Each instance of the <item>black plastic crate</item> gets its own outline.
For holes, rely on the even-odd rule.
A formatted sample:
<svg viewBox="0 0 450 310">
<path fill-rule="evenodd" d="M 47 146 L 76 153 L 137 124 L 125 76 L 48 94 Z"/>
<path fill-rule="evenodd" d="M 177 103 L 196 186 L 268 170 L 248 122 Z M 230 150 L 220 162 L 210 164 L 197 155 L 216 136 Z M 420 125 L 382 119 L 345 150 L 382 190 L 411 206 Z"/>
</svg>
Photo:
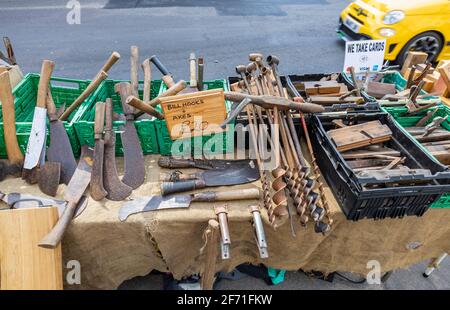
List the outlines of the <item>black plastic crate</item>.
<svg viewBox="0 0 450 310">
<path fill-rule="evenodd" d="M 381 219 L 388 218 L 399 218 L 412 215 L 421 216 L 425 213 L 433 202 L 440 198 L 443 193 L 450 192 L 450 171 L 423 151 L 420 146 L 400 129 L 393 118 L 386 113 L 350 113 L 346 114 L 330 113 L 326 114 L 313 115 L 310 119 L 310 130 L 312 142 L 317 161 L 324 177 L 328 183 L 347 218 L 356 221 L 363 218 Z M 331 128 L 333 119 L 341 119 L 345 122 L 350 120 L 355 124 L 379 119 L 381 123 L 388 125 L 393 135 L 390 143 L 396 144 L 394 148 L 402 152 L 402 155 L 407 157 L 407 165 L 411 167 L 429 169 L 433 177 L 420 179 L 416 176 L 412 177 L 403 176 L 390 178 L 388 182 L 393 182 L 408 179 L 422 180 L 425 184 L 415 185 L 405 185 L 394 187 L 368 189 L 363 187 L 363 183 L 372 183 L 370 179 L 358 177 L 349 166 L 326 133 Z"/>
<path fill-rule="evenodd" d="M 307 96 L 305 92 L 300 88 L 301 83 L 311 81 L 318 81 L 324 77 L 329 76 L 333 74 L 338 74 L 337 82 L 342 83 L 346 85 L 349 91 L 354 89 L 354 87 L 348 80 L 344 79 L 341 73 L 329 73 L 325 74 L 314 74 L 294 75 L 290 75 L 281 77 L 282 82 L 283 86 L 289 90 L 289 85 L 290 83 L 295 87 L 302 97 L 306 98 Z M 330 106 L 325 106 L 325 112 L 336 112 L 340 111 L 355 112 L 361 111 L 364 112 L 380 112 L 380 107 L 377 101 L 370 100 L 363 96 L 365 100 L 365 104 L 358 104 L 354 103 L 346 104 L 334 104 Z"/>
</svg>

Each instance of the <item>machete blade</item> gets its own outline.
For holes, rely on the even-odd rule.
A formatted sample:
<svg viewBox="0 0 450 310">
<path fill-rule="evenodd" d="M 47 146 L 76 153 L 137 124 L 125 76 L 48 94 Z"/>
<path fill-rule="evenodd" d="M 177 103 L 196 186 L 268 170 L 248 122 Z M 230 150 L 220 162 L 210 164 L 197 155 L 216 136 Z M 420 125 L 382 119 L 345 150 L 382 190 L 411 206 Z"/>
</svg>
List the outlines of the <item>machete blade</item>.
<svg viewBox="0 0 450 310">
<path fill-rule="evenodd" d="M 206 186 L 221 186 L 241 184 L 249 183 L 258 180 L 260 176 L 259 170 L 253 161 L 251 161 L 246 165 L 240 166 L 236 168 L 230 168 L 223 170 L 207 170 L 202 173 L 202 177 L 205 182 Z"/>
<path fill-rule="evenodd" d="M 65 191 L 64 195 L 64 199 L 68 201 L 77 202 L 80 200 L 89 184 L 91 177 L 92 168 L 93 162 L 93 150 L 86 145 L 83 145 L 79 162 L 75 172 L 70 181 Z"/>
<path fill-rule="evenodd" d="M 123 222 L 131 215 L 144 212 L 166 209 L 173 209 L 188 208 L 190 204 L 192 199 L 192 195 L 182 195 L 164 196 L 157 195 L 151 196 L 141 197 L 137 199 L 129 201 L 122 206 L 119 211 L 119 220 Z"/>
<path fill-rule="evenodd" d="M 40 168 L 38 175 L 38 186 L 41 191 L 45 194 L 51 196 L 56 196 L 59 185 L 61 169 L 61 164 L 58 162 L 46 162 L 42 168 Z"/>
<path fill-rule="evenodd" d="M 46 138 L 46 115 L 47 113 L 45 108 L 36 107 L 34 113 L 31 131 L 26 151 L 24 164 L 23 168 L 29 170 L 37 166 L 41 157 L 42 152 Z"/>
<path fill-rule="evenodd" d="M 61 164 L 61 180 L 64 184 L 68 184 L 72 177 L 76 169 L 77 165 L 75 158 L 72 151 L 72 147 L 66 131 L 62 122 L 58 120 L 50 121 L 50 145 L 47 151 L 47 157 L 49 161 L 53 162 L 57 162 Z"/>
<path fill-rule="evenodd" d="M 135 190 L 137 188 L 144 183 L 145 177 L 145 169 L 144 158 L 141 145 L 137 134 L 136 129 L 132 121 L 126 121 L 123 133 L 121 135 L 123 148 L 124 158 L 124 175 L 121 181 Z"/>
</svg>

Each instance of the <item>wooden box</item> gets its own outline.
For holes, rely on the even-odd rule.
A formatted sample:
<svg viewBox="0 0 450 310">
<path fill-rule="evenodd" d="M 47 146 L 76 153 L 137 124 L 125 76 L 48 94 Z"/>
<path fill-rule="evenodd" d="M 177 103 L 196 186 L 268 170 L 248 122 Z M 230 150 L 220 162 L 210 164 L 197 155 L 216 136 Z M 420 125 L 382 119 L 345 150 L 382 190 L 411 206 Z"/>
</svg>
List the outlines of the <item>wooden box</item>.
<svg viewBox="0 0 450 310">
<path fill-rule="evenodd" d="M 191 136 L 197 136 L 220 132 L 224 131 L 218 126 L 226 119 L 227 115 L 223 88 L 210 90 L 173 96 L 161 98 L 161 105 L 164 115 L 169 133 L 172 140 L 183 137 L 188 137 L 189 131 Z"/>
</svg>

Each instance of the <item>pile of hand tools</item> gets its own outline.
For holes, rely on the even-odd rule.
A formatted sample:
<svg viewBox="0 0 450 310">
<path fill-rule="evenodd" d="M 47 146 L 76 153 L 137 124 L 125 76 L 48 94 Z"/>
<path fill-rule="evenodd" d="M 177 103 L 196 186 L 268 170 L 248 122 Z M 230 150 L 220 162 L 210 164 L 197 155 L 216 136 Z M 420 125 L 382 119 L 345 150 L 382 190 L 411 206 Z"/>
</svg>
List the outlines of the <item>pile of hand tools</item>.
<svg viewBox="0 0 450 310">
<path fill-rule="evenodd" d="M 232 85 L 233 92 L 225 95 L 228 100 L 241 103 L 231 113 L 229 118 L 237 116 L 241 110 L 245 107 L 249 124 L 250 137 L 260 173 L 263 193 L 263 205 L 268 210 L 270 223 L 275 227 L 282 224 L 288 217 L 292 218 L 288 204 L 288 192 L 300 217 L 301 225 L 306 225 L 310 216 L 314 220 L 316 232 L 324 233 L 329 230 L 332 222 L 329 212 L 327 201 L 322 190 L 322 184 L 319 178 L 320 174 L 310 147 L 309 138 L 303 113 L 324 112 L 324 107 L 311 103 L 305 102 L 298 93 L 293 96 L 295 100 L 290 99 L 287 90 L 283 87 L 278 71 L 279 59 L 273 55 L 269 55 L 264 63 L 263 54 L 253 53 L 249 55 L 250 64 L 246 65 L 240 65 L 236 67 L 236 71 L 240 76 L 242 80 Z M 291 110 L 299 111 L 304 135 L 307 142 L 312 160 L 313 169 L 312 172 L 302 152 L 298 133 L 295 127 Z M 270 152 L 265 146 L 270 145 Z M 267 158 L 273 160 L 268 163 Z"/>
</svg>

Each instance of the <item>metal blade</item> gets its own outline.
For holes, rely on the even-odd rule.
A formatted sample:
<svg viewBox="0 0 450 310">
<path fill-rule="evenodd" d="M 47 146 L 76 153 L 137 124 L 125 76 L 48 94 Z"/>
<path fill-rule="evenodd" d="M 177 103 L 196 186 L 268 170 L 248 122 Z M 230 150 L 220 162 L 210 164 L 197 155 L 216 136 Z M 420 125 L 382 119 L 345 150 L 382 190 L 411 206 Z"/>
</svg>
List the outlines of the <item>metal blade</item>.
<svg viewBox="0 0 450 310">
<path fill-rule="evenodd" d="M 56 196 L 59 185 L 61 168 L 61 164 L 57 162 L 46 162 L 44 166 L 40 168 L 38 175 L 38 185 L 40 190 L 45 194 L 51 196 Z"/>
<path fill-rule="evenodd" d="M 50 122 L 50 145 L 47 151 L 47 157 L 49 161 L 53 162 L 57 162 L 61 164 L 61 181 L 65 184 L 69 183 L 77 167 L 77 165 L 67 133 L 62 122 L 58 120 Z"/>
<path fill-rule="evenodd" d="M 25 156 L 24 164 L 23 168 L 29 170 L 36 167 L 41 157 L 41 155 L 46 139 L 46 108 L 35 107 L 31 131 L 29 139 Z"/>
<path fill-rule="evenodd" d="M 240 113 L 251 101 L 252 100 L 248 98 L 244 98 L 229 114 L 227 118 L 220 126 L 220 127 L 224 129 L 226 126 L 228 124 L 237 117 Z"/>
<path fill-rule="evenodd" d="M 126 121 L 124 131 L 121 135 L 122 139 L 123 151 L 124 155 L 124 175 L 122 179 L 122 182 L 131 187 L 135 189 L 142 185 L 145 179 L 145 166 L 143 153 L 141 145 L 137 134 L 136 129 L 132 121 Z"/>
<path fill-rule="evenodd" d="M 89 184 L 92 170 L 93 160 L 93 150 L 86 145 L 83 145 L 82 147 L 81 156 L 77 168 L 66 189 L 64 195 L 64 199 L 70 202 L 78 202 L 81 198 L 86 189 Z"/>
<path fill-rule="evenodd" d="M 27 208 L 46 207 L 50 207 L 52 206 L 57 207 L 59 216 L 63 213 L 66 207 L 67 202 L 62 200 L 52 199 L 25 194 L 17 193 L 14 192 L 4 196 L 0 199 L 3 201 L 10 207 L 4 209 L 22 209 Z M 78 205 L 75 213 L 74 218 L 78 217 L 85 209 L 89 200 L 84 196 L 83 196 Z"/>
<path fill-rule="evenodd" d="M 161 196 L 158 195 L 154 196 L 141 197 L 135 200 L 132 200 L 124 204 L 119 211 L 119 221 L 125 221 L 130 215 L 138 213 L 158 210 L 169 209 L 188 208 L 192 199 L 192 195 L 187 195 Z"/>
<path fill-rule="evenodd" d="M 250 161 L 248 165 L 242 166 L 235 168 L 230 168 L 223 170 L 208 170 L 202 173 L 202 177 L 205 182 L 206 186 L 220 186 L 242 184 L 249 183 L 258 180 L 260 176 L 259 171 L 257 167 L 253 161 Z"/>
</svg>

